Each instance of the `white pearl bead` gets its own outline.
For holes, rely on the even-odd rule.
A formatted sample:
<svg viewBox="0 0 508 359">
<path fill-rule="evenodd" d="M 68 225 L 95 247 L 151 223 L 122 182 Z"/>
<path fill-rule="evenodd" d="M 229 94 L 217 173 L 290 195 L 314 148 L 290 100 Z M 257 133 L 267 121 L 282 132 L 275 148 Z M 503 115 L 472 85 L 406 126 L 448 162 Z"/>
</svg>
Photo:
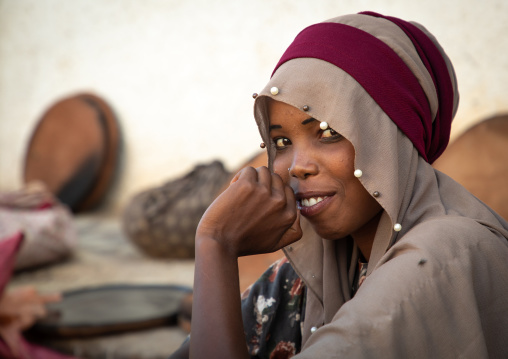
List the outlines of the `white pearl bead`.
<svg viewBox="0 0 508 359">
<path fill-rule="evenodd" d="M 279 89 L 276 87 L 272 87 L 270 90 L 271 94 L 273 95 L 277 95 L 279 93 Z"/>
<path fill-rule="evenodd" d="M 363 173 L 360 169 L 356 169 L 354 172 L 354 176 L 358 178 L 362 177 Z"/>
<path fill-rule="evenodd" d="M 397 223 L 394 225 L 394 231 L 398 232 L 401 231 L 402 227 L 401 224 Z"/>
<path fill-rule="evenodd" d="M 318 328 L 314 326 L 313 327 L 312 326 L 310 330 L 312 334 L 313 333 L 317 330 L 317 329 Z"/>
<path fill-rule="evenodd" d="M 328 123 L 324 121 L 322 122 L 320 122 L 320 126 L 321 130 L 326 130 L 328 127 Z"/>
</svg>

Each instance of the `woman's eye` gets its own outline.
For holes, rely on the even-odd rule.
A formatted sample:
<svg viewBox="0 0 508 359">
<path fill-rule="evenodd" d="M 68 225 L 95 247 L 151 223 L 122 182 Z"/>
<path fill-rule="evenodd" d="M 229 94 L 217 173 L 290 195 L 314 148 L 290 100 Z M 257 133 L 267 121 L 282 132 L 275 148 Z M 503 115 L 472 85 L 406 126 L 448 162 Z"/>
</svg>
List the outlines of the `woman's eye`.
<svg viewBox="0 0 508 359">
<path fill-rule="evenodd" d="M 332 129 L 331 128 L 327 128 L 329 129 L 324 130 L 322 134 L 322 137 L 326 138 L 330 137 L 334 137 L 338 135 L 338 133 Z"/>
<path fill-rule="evenodd" d="M 275 142 L 275 147 L 278 149 L 282 149 L 291 144 L 291 142 L 288 138 L 280 137 L 281 138 L 277 138 L 273 141 Z"/>
<path fill-rule="evenodd" d="M 335 142 L 340 141 L 343 137 L 343 136 L 331 128 L 327 128 L 327 129 L 322 131 L 321 136 L 321 141 L 328 142 Z"/>
</svg>

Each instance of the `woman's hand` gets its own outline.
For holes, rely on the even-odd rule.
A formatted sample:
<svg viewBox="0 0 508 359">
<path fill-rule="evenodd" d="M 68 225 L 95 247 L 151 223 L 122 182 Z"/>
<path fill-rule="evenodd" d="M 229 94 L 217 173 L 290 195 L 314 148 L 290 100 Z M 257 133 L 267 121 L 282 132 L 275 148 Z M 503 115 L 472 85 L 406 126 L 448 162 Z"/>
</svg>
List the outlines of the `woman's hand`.
<svg viewBox="0 0 508 359">
<path fill-rule="evenodd" d="M 230 186 L 212 203 L 203 216 L 197 228 L 196 241 L 207 238 L 213 239 L 221 244 L 228 253 L 238 256 L 273 252 L 300 239 L 302 235 L 296 201 L 292 189 L 283 183 L 281 178 L 264 167 L 256 168 L 248 167 L 241 170 L 233 179 Z"/>
<path fill-rule="evenodd" d="M 231 185 L 212 203 L 203 216 L 197 228 L 194 289 L 192 315 L 192 333 L 190 341 L 190 354 L 192 358 L 249 358 L 242 320 L 240 297 L 238 267 L 238 256 L 275 251 L 301 238 L 302 232 L 295 198 L 292 189 L 284 184 L 281 178 L 276 174 L 272 174 L 266 167 L 255 168 L 249 167 L 241 170 L 232 181 Z"/>
<path fill-rule="evenodd" d="M 61 298 L 60 294 L 41 294 L 33 287 L 28 287 L 22 287 L 5 292 L 0 299 L 0 338 L 2 338 L 14 354 L 19 355 L 21 350 L 20 341 L 21 332 L 30 327 L 39 319 L 47 315 L 46 303 L 59 301 Z"/>
</svg>

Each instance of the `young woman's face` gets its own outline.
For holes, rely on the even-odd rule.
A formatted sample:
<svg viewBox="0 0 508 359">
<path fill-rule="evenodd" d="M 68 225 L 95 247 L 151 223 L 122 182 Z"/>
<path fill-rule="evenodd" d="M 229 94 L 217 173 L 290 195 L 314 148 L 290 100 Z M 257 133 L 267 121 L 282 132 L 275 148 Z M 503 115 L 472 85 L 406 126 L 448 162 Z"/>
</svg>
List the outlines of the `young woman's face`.
<svg viewBox="0 0 508 359">
<path fill-rule="evenodd" d="M 381 207 L 362 185 L 354 175 L 354 163 L 355 153 L 353 145 L 346 139 L 330 128 L 322 130 L 319 122 L 297 108 L 279 101 L 270 100 L 268 108 L 270 121 L 270 135 L 278 151 L 274 160 L 274 171 L 281 176 L 284 182 L 290 185 L 295 193 L 301 214 L 307 218 L 320 236 L 326 239 L 339 239 L 351 234 L 355 239 L 355 233 L 363 233 L 381 211 Z"/>
</svg>

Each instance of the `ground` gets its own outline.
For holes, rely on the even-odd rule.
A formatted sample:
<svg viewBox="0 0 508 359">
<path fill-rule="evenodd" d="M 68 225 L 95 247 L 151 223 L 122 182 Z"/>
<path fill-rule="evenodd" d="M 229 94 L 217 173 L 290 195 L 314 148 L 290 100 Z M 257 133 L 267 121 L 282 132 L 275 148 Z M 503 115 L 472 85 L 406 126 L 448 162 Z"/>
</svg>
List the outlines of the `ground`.
<svg viewBox="0 0 508 359">
<path fill-rule="evenodd" d="M 57 292 L 109 284 L 140 284 L 179 285 L 192 287 L 194 271 L 194 259 L 184 260 L 154 259 L 146 256 L 135 247 L 122 232 L 120 221 L 117 217 L 104 216 L 100 214 L 76 215 L 75 221 L 78 237 L 78 243 L 74 256 L 67 261 L 29 271 L 18 273 L 12 278 L 9 287 L 17 287 L 25 285 L 32 285 L 42 292 Z M 66 353 L 85 358 L 136 358 L 151 359 L 166 358 L 180 345 L 188 334 L 179 327 L 175 325 L 151 329 L 98 337 L 81 339 L 45 340 L 44 344 Z M 282 255 L 281 251 L 266 255 L 239 258 L 240 276 L 240 285 L 242 290 L 258 278 L 267 267 Z"/>
<path fill-rule="evenodd" d="M 63 291 L 106 284 L 177 284 L 191 287 L 193 282 L 194 260 L 156 260 L 148 257 L 139 252 L 122 233 L 118 219 L 96 215 L 78 215 L 75 220 L 78 236 L 78 245 L 74 256 L 65 262 L 16 274 L 8 287 L 16 287 L 24 285 L 33 285 L 43 292 Z M 115 335 L 84 339 L 53 340 L 45 344 L 65 352 L 86 358 L 144 358 L 149 359 L 166 358 L 181 344 L 187 334 L 177 326 L 170 326 Z"/>
</svg>

